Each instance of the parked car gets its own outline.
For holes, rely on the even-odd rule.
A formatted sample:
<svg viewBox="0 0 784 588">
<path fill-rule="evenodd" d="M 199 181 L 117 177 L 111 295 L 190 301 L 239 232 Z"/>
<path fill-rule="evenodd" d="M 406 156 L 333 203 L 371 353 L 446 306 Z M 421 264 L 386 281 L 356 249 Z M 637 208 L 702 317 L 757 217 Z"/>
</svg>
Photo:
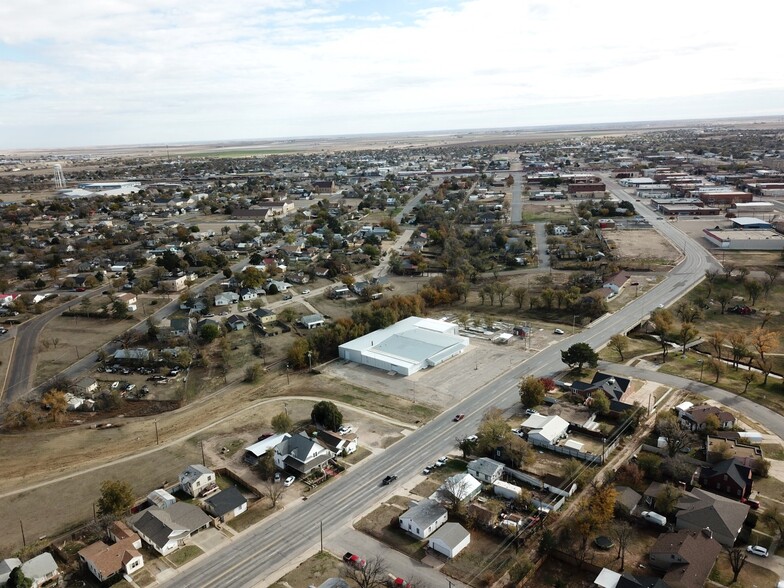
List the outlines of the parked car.
<svg viewBox="0 0 784 588">
<path fill-rule="evenodd" d="M 526 409 L 525 414 L 529 416 L 539 414 L 537 410 L 528 408 L 530 409 Z"/>
<path fill-rule="evenodd" d="M 292 295 L 287 293 L 288 294 L 284 294 L 282 299 L 285 300 L 290 300 L 292 299 Z"/>
<path fill-rule="evenodd" d="M 768 557 L 768 551 L 766 548 L 759 545 L 748 545 L 747 548 L 747 552 L 761 557 Z"/>
<path fill-rule="evenodd" d="M 343 560 L 346 564 L 356 568 L 361 569 L 365 567 L 366 561 L 357 555 L 350 552 L 348 552 L 343 555 Z"/>
<path fill-rule="evenodd" d="M 302 290 L 301 294 L 306 295 L 310 293 L 310 290 L 308 289 L 304 289 L 306 290 Z"/>
<path fill-rule="evenodd" d="M 564 332 L 562 329 L 558 328 L 555 329 L 554 329 L 553 333 L 559 335 L 563 335 L 564 333 Z"/>
<path fill-rule="evenodd" d="M 448 461 L 448 457 L 447 456 L 443 456 L 437 460 L 435 464 L 439 467 L 445 466 Z"/>
<path fill-rule="evenodd" d="M 245 307 L 241 307 L 237 310 L 240 312 L 248 312 L 252 310 L 252 307 L 244 306 Z"/>
<path fill-rule="evenodd" d="M 478 440 L 478 436 L 476 435 L 468 435 L 470 436 L 466 437 L 466 441 L 473 442 L 479 441 Z"/>
<path fill-rule="evenodd" d="M 285 480 L 283 484 L 285 487 L 289 487 L 290 486 L 294 483 L 295 479 L 295 477 L 293 476 L 288 476 Z"/>
<path fill-rule="evenodd" d="M 741 497 L 740 502 L 748 505 L 752 510 L 756 510 L 759 509 L 760 505 L 759 501 L 746 498 L 742 498 Z"/>
<path fill-rule="evenodd" d="M 383 486 L 389 485 L 389 484 L 397 479 L 397 475 L 393 474 L 392 475 L 388 475 L 383 478 L 382 483 Z"/>
<path fill-rule="evenodd" d="M 425 467 L 423 470 L 423 475 L 429 475 L 431 472 L 432 471 L 430 467 Z"/>
<path fill-rule="evenodd" d="M 5 334 L 8 332 L 8 329 L 4 328 L 5 327 L 0 327 L 0 335 Z"/>
<path fill-rule="evenodd" d="M 276 472 L 274 475 L 274 482 L 280 482 L 281 478 L 281 474 L 280 472 Z"/>
<path fill-rule="evenodd" d="M 453 420 L 456 422 L 462 421 L 465 416 L 465 414 L 461 413 L 456 415 L 455 416 Z"/>
<path fill-rule="evenodd" d="M 338 430 L 338 433 L 342 435 L 346 435 L 352 432 L 353 430 L 351 425 L 341 425 Z"/>
</svg>

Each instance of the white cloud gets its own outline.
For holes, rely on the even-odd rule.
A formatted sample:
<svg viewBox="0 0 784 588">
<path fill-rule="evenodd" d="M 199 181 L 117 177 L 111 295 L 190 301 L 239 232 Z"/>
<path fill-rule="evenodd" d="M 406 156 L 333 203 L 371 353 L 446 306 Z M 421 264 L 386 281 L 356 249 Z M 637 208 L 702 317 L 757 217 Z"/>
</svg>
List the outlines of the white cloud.
<svg viewBox="0 0 784 588">
<path fill-rule="evenodd" d="M 78 3 L 12 0 L 0 5 L 0 147 L 218 139 L 292 135 L 567 123 L 577 114 L 584 120 L 604 120 L 614 112 L 637 113 L 633 118 L 670 118 L 680 99 L 698 109 L 688 98 L 749 90 L 782 92 L 777 24 L 784 9 L 771 3 L 764 18 L 731 2 L 694 3 L 665 0 L 653 5 L 608 0 L 592 3 L 572 1 L 479 0 L 443 3 L 418 10 L 417 3 L 401 3 L 399 12 L 383 12 L 372 2 L 256 0 L 83 0 Z M 754 113 L 753 94 L 745 93 L 734 114 Z"/>
</svg>

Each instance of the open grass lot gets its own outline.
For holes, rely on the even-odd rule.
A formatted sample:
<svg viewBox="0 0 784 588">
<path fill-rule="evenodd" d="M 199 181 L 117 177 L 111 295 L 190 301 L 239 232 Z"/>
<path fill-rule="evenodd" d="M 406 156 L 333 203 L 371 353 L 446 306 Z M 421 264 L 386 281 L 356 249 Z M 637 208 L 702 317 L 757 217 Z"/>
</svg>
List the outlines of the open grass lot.
<svg viewBox="0 0 784 588">
<path fill-rule="evenodd" d="M 276 509 L 271 508 L 267 500 L 259 500 L 250 504 L 247 511 L 229 521 L 226 524 L 236 531 L 240 532 L 252 526 L 275 512 Z"/>
<path fill-rule="evenodd" d="M 532 579 L 532 580 L 525 585 L 530 588 L 552 588 L 556 582 L 561 582 L 557 585 L 567 588 L 581 588 L 592 585 L 597 574 L 584 570 L 580 570 L 573 566 L 570 566 L 550 556 L 537 572 Z"/>
<path fill-rule="evenodd" d="M 558 204 L 524 201 L 523 208 L 522 223 L 542 222 L 565 223 L 575 219 L 576 217 L 571 205 L 560 203 Z"/>
<path fill-rule="evenodd" d="M 624 357 L 623 361 L 627 361 L 633 358 L 654 353 L 660 349 L 660 345 L 657 342 L 645 339 L 630 337 L 628 349 L 624 351 Z M 619 362 L 621 359 L 617 351 L 608 346 L 605 346 L 598 352 L 601 360 L 608 361 Z"/>
<path fill-rule="evenodd" d="M 687 353 L 684 358 L 680 353 L 672 352 L 668 355 L 667 362 L 660 366 L 659 371 L 699 381 L 701 369 L 700 360 L 706 361 L 702 367 L 702 381 L 717 387 L 742 395 L 745 385 L 743 376 L 747 371 L 745 367 L 740 367 L 737 371 L 727 366 L 717 383 L 715 373 L 710 370 L 708 363 L 709 359 L 694 353 Z M 761 385 L 762 375 L 758 374 L 755 382 L 750 385 L 743 396 L 759 404 L 763 405 L 780 414 L 784 414 L 784 389 L 780 380 L 770 377 L 766 386 Z M 661 362 L 661 356 L 647 359 Z"/>
<path fill-rule="evenodd" d="M 181 567 L 183 565 L 204 553 L 200 548 L 194 545 L 187 545 L 166 556 L 167 560 L 177 567 Z"/>
<path fill-rule="evenodd" d="M 740 573 L 736 583 L 732 584 L 733 588 L 750 588 L 768 586 L 775 586 L 778 581 L 777 575 L 773 572 L 757 565 L 755 565 L 753 559 L 757 556 L 750 556 Z M 722 552 L 719 556 L 715 565 L 709 577 L 712 580 L 724 586 L 729 586 L 733 575 L 726 552 Z"/>
<path fill-rule="evenodd" d="M 5 385 L 7 372 L 14 343 L 14 341 L 10 339 L 4 338 L 0 344 L 0 390 L 5 390 Z"/>
<path fill-rule="evenodd" d="M 332 577 L 339 577 L 343 568 L 342 561 L 327 551 L 323 551 L 318 553 L 301 563 L 298 567 L 281 578 L 275 583 L 271 585 L 271 588 L 294 588 L 320 584 Z"/>
</svg>

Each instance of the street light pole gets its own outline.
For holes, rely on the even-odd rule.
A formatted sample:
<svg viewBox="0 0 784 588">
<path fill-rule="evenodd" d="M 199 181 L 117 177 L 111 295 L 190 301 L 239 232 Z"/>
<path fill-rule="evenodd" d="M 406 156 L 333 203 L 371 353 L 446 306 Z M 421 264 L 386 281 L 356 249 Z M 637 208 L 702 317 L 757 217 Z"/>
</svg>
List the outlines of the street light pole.
<svg viewBox="0 0 784 588">
<path fill-rule="evenodd" d="M 575 333 L 575 331 L 576 317 L 578 315 L 573 315 L 573 322 L 572 335 L 576 334 Z"/>
<path fill-rule="evenodd" d="M 700 363 L 700 382 L 702 382 L 703 377 L 704 359 L 701 359 L 699 363 Z"/>
<path fill-rule="evenodd" d="M 287 362 L 286 367 L 286 372 L 287 380 L 287 384 L 290 384 L 289 368 L 289 364 Z"/>
<path fill-rule="evenodd" d="M 309 361 L 309 371 L 313 372 L 312 371 L 312 351 L 308 351 L 307 354 Z"/>
</svg>

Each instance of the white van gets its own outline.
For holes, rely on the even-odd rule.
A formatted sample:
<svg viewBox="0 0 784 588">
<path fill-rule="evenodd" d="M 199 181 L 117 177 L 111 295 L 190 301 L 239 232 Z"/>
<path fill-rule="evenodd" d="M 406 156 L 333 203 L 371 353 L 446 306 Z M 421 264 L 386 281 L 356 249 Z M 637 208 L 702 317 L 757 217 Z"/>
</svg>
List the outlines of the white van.
<svg viewBox="0 0 784 588">
<path fill-rule="evenodd" d="M 641 514 L 642 518 L 649 522 L 656 524 L 663 527 L 667 527 L 667 519 L 662 515 L 652 511 L 643 511 Z"/>
</svg>

